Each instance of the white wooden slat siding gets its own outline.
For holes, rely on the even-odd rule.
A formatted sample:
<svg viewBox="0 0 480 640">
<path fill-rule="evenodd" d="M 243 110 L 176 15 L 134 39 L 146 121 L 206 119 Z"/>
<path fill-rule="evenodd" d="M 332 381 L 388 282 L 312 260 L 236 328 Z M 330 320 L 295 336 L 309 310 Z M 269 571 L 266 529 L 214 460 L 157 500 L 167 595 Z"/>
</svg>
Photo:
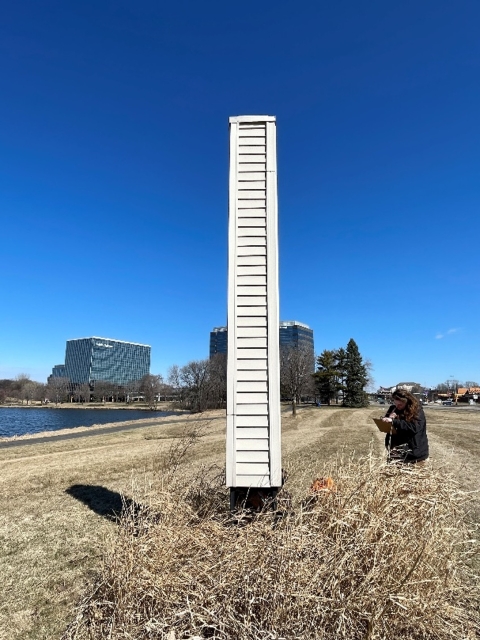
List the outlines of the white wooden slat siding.
<svg viewBox="0 0 480 640">
<path fill-rule="evenodd" d="M 241 216 L 243 217 L 239 217 L 239 225 L 242 227 L 259 227 L 266 228 L 266 221 L 265 217 L 245 217 Z"/>
<path fill-rule="evenodd" d="M 243 416 L 237 416 L 237 438 L 242 440 L 247 439 L 268 439 L 268 415 L 258 415 L 254 416 L 250 415 Z"/>
<path fill-rule="evenodd" d="M 267 382 L 267 375 L 266 370 L 248 370 L 240 369 L 237 373 L 237 385 L 244 381 L 253 382 L 258 381 L 263 382 Z"/>
<path fill-rule="evenodd" d="M 280 466 L 280 415 L 278 333 L 278 289 L 276 165 L 275 118 L 271 116 L 238 116 L 230 119 L 229 229 L 228 357 L 227 426 L 227 485 L 231 487 L 280 487 L 281 479 L 278 470 Z"/>
<path fill-rule="evenodd" d="M 243 350 L 261 348 L 267 347 L 267 338 L 257 337 L 249 338 L 238 338 L 238 348 Z"/>
<path fill-rule="evenodd" d="M 266 188 L 266 182 L 264 174 L 259 174 L 258 179 L 254 180 L 243 180 L 239 182 L 239 187 L 242 191 L 245 190 L 262 190 L 265 194 Z"/>
<path fill-rule="evenodd" d="M 237 346 L 237 360 L 242 358 L 247 359 L 260 359 L 267 360 L 267 348 L 241 348 L 241 351 Z"/>
<path fill-rule="evenodd" d="M 238 313 L 238 321 L 239 319 L 238 327 L 245 326 L 260 327 L 265 325 L 266 321 L 265 312 L 266 306 L 261 304 L 257 306 L 250 305 L 246 306 L 237 305 Z"/>
<path fill-rule="evenodd" d="M 265 177 L 264 163 L 259 164 L 249 163 L 242 163 L 238 168 L 240 178 L 242 173 L 249 175 L 255 173 L 259 178 L 259 179 L 264 179 Z M 260 176 L 264 176 L 262 177 L 260 178 Z"/>
<path fill-rule="evenodd" d="M 246 182 L 265 181 L 265 171 L 248 172 L 243 165 L 242 167 L 242 171 L 238 173 L 239 186 Z"/>
<path fill-rule="evenodd" d="M 257 297 L 250 296 L 248 297 L 238 296 L 237 301 L 237 306 L 239 313 L 243 318 L 247 315 L 254 315 L 256 310 L 260 316 L 262 312 L 266 307 L 266 296 L 255 296 Z M 237 354 L 237 358 L 241 356 L 241 354 Z"/>
<path fill-rule="evenodd" d="M 268 416 L 268 405 L 264 403 L 252 404 L 246 404 L 236 403 L 236 411 L 238 416 Z"/>
<path fill-rule="evenodd" d="M 268 451 L 269 447 L 269 443 L 268 438 L 255 438 L 247 437 L 249 438 L 244 438 L 238 437 L 239 445 L 239 450 L 244 451 L 252 450 L 253 451 Z"/>
<path fill-rule="evenodd" d="M 268 478 L 270 474 L 270 467 L 269 463 L 252 463 L 238 462 L 237 460 L 236 467 L 236 475 L 248 474 L 254 476 L 256 476 Z"/>
<path fill-rule="evenodd" d="M 266 318 L 257 316 L 239 316 L 238 319 L 237 326 L 239 330 L 244 327 L 266 327 Z"/>
<path fill-rule="evenodd" d="M 262 128 L 262 126 L 256 127 L 240 126 L 239 133 L 240 144 L 244 144 L 243 139 L 245 138 L 252 137 L 261 138 L 265 141 L 265 124 Z M 265 144 L 265 142 L 262 143 Z"/>
<path fill-rule="evenodd" d="M 237 306 L 239 325 L 240 327 L 242 322 L 244 326 L 250 326 L 249 324 L 245 325 L 245 318 L 256 318 L 256 320 L 252 322 L 252 326 L 260 326 L 260 320 L 264 321 L 263 322 L 262 326 L 266 326 L 266 297 L 264 296 L 247 297 L 239 296 L 237 300 Z"/>
<path fill-rule="evenodd" d="M 252 246 L 247 245 L 242 247 L 237 245 L 237 255 L 239 258 L 243 256 L 266 256 L 266 245 L 262 247 L 258 246 Z M 251 211 L 249 211 L 248 215 L 252 215 Z"/>
<path fill-rule="evenodd" d="M 266 283 L 266 265 L 248 265 L 244 266 L 242 265 L 237 267 L 237 273 L 239 277 L 243 280 L 247 280 L 251 277 L 262 277 Z"/>
<path fill-rule="evenodd" d="M 266 236 L 259 237 L 251 236 L 243 236 L 241 237 L 237 237 L 237 247 L 254 247 L 256 246 L 261 247 L 266 247 Z"/>
<path fill-rule="evenodd" d="M 237 266 L 243 267 L 249 265 L 253 266 L 260 265 L 266 267 L 266 247 L 261 247 L 259 246 L 255 247 L 249 246 L 251 247 L 237 247 Z M 243 255 L 244 249 L 246 249 L 246 255 Z"/>
<path fill-rule="evenodd" d="M 242 445 L 240 441 L 239 443 L 237 453 L 237 462 L 244 463 L 269 463 L 269 457 L 268 450 L 248 449 L 241 450 Z"/>
<path fill-rule="evenodd" d="M 255 371 L 267 371 L 267 360 L 257 359 L 242 359 L 238 358 L 237 363 L 238 369 L 244 371 L 248 370 Z"/>
<path fill-rule="evenodd" d="M 255 163 L 260 162 L 264 163 L 266 160 L 266 155 L 263 153 L 259 153 L 253 154 L 244 154 L 240 155 L 240 158 L 242 162 L 249 163 Z M 259 147 L 259 149 L 264 149 L 263 147 Z"/>
<path fill-rule="evenodd" d="M 245 163 L 245 156 L 252 155 L 266 154 L 266 147 L 263 145 L 251 146 L 247 146 L 239 145 L 240 160 Z M 254 159 L 253 162 L 257 162 Z"/>
<path fill-rule="evenodd" d="M 266 327 L 254 327 L 248 326 L 244 327 L 239 325 L 237 328 L 237 334 L 238 338 L 267 338 L 267 332 Z"/>
<path fill-rule="evenodd" d="M 263 392 L 268 393 L 267 380 L 261 381 L 254 381 L 249 378 L 245 381 L 237 380 L 237 392 L 247 392 L 251 391 L 258 392 Z"/>
</svg>

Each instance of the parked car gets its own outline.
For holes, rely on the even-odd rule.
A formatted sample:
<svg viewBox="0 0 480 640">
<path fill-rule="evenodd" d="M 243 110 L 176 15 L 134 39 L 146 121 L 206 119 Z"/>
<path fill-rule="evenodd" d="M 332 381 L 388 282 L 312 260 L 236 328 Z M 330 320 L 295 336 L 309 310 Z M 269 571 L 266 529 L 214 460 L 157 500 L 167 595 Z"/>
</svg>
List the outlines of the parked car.
<svg viewBox="0 0 480 640">
<path fill-rule="evenodd" d="M 377 398 L 377 402 L 380 404 L 385 404 L 385 400 L 382 398 Z"/>
<path fill-rule="evenodd" d="M 447 406 L 452 406 L 453 402 L 452 400 L 444 400 L 443 402 L 442 400 L 442 405 Z"/>
</svg>

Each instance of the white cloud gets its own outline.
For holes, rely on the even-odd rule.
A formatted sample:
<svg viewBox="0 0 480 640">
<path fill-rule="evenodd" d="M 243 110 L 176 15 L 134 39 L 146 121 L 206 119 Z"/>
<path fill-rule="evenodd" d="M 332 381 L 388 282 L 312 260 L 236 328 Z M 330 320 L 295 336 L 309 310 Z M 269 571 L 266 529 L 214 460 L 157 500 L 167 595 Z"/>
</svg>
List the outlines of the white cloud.
<svg viewBox="0 0 480 640">
<path fill-rule="evenodd" d="M 457 328 L 452 328 L 443 333 L 438 333 L 435 337 L 435 339 L 441 339 L 448 335 L 453 334 L 459 331 L 459 329 Z"/>
</svg>

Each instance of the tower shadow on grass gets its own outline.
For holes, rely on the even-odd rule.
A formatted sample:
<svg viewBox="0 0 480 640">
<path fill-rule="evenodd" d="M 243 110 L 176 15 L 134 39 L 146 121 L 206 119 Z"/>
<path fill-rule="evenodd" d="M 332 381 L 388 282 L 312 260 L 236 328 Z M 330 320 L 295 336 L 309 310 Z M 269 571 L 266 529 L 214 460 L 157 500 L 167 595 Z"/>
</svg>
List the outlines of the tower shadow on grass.
<svg viewBox="0 0 480 640">
<path fill-rule="evenodd" d="M 65 490 L 66 493 L 83 503 L 96 513 L 110 521 L 118 523 L 123 514 L 127 513 L 136 518 L 142 510 L 142 505 L 128 498 L 122 497 L 120 493 L 113 491 L 102 486 L 94 485 L 80 485 L 71 486 Z"/>
</svg>

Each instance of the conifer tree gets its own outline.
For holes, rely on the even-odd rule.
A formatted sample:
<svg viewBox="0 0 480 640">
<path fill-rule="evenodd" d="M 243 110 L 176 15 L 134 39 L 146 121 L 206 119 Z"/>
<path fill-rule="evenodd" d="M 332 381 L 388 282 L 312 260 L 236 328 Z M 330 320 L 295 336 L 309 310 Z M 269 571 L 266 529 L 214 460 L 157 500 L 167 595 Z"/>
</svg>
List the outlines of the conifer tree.
<svg viewBox="0 0 480 640">
<path fill-rule="evenodd" d="M 336 366 L 337 362 L 335 350 L 325 350 L 317 357 L 317 370 L 315 374 L 314 373 L 316 390 L 320 397 L 322 403 L 331 404 L 331 400 L 334 399 L 338 390 L 338 384 L 339 372 Z"/>
<path fill-rule="evenodd" d="M 345 348 L 341 347 L 335 351 L 336 365 L 337 374 L 336 387 L 337 387 L 336 394 L 336 399 L 337 405 L 339 398 L 339 392 L 342 392 L 342 398 L 345 391 L 346 364 L 346 352 Z"/>
<path fill-rule="evenodd" d="M 345 377 L 344 405 L 348 407 L 363 407 L 368 406 L 368 397 L 364 389 L 368 381 L 367 369 L 364 363 L 356 343 L 353 339 L 350 339 L 346 348 Z"/>
</svg>

